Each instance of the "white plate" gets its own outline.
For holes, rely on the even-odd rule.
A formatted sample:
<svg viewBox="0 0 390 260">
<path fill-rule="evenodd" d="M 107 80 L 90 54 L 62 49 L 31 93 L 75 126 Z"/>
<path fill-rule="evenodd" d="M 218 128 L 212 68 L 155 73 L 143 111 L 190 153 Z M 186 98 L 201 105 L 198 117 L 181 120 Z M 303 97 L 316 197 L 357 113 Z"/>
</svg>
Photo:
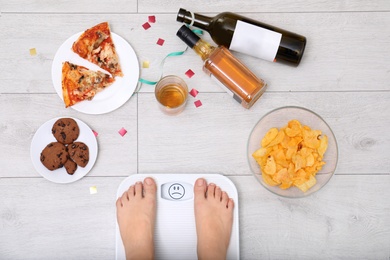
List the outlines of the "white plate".
<svg viewBox="0 0 390 260">
<path fill-rule="evenodd" d="M 53 171 L 48 170 L 40 161 L 40 155 L 42 151 L 48 144 L 52 142 L 56 142 L 56 140 L 52 133 L 52 129 L 53 125 L 60 117 L 49 120 L 43 124 L 36 132 L 32 140 L 30 150 L 31 159 L 35 169 L 39 172 L 38 173 L 48 180 L 57 183 L 69 183 L 74 182 L 80 179 L 86 175 L 92 168 L 97 158 L 98 150 L 97 141 L 95 136 L 91 128 L 82 121 L 78 119 L 73 118 L 77 123 L 79 127 L 80 131 L 79 136 L 76 141 L 79 141 L 84 143 L 88 146 L 89 150 L 89 161 L 87 165 L 83 168 L 78 166 L 76 171 L 73 175 L 69 175 L 64 167 Z"/>
<path fill-rule="evenodd" d="M 118 108 L 129 100 L 137 86 L 139 77 L 139 63 L 135 52 L 131 46 L 121 37 L 115 33 L 111 33 L 120 62 L 124 77 L 115 77 L 115 82 L 103 91 L 99 93 L 90 101 L 87 100 L 79 103 L 72 106 L 73 109 L 88 114 L 102 114 L 110 112 Z M 62 88 L 62 63 L 66 61 L 86 67 L 92 70 L 106 72 L 104 73 L 110 74 L 108 72 L 101 69 L 96 65 L 82 58 L 77 54 L 73 52 L 71 48 L 73 44 L 83 32 L 80 32 L 67 39 L 59 48 L 53 60 L 52 69 L 52 79 L 54 87 L 59 96 L 63 101 Z"/>
</svg>

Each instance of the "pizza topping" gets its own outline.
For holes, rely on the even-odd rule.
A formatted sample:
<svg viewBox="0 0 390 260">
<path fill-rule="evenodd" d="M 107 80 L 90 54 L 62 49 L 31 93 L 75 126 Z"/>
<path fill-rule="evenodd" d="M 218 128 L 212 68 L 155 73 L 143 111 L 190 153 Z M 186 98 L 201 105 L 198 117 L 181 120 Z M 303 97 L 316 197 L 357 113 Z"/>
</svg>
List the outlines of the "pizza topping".
<svg viewBox="0 0 390 260">
<path fill-rule="evenodd" d="M 93 71 L 81 66 L 76 65 L 68 62 L 64 62 L 62 70 L 62 87 L 64 100 L 66 107 L 71 106 L 78 102 L 85 100 L 92 100 L 97 93 L 101 91 L 114 82 L 114 78 L 110 77 L 109 75 L 99 71 Z"/>
<path fill-rule="evenodd" d="M 113 77 L 118 76 L 123 76 L 119 60 L 114 43 L 111 36 L 111 32 L 109 26 L 107 22 L 104 22 L 89 29 L 82 33 L 78 39 L 73 43 L 72 50 L 81 57 L 97 65 L 101 68 L 111 73 Z"/>
<path fill-rule="evenodd" d="M 109 36 L 100 31 L 97 31 L 96 33 L 98 36 L 98 38 L 94 44 L 93 47 L 94 50 L 98 48 L 103 41 L 109 37 Z"/>
</svg>

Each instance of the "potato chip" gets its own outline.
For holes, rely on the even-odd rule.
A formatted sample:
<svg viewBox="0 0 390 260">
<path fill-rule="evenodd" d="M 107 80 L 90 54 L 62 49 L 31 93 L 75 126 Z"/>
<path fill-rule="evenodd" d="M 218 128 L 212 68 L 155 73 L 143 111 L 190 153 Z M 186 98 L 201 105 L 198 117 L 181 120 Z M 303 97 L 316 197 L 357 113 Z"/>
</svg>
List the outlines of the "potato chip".
<svg viewBox="0 0 390 260">
<path fill-rule="evenodd" d="M 278 132 L 276 136 L 266 147 L 271 147 L 278 144 L 282 142 L 285 136 L 285 134 L 283 130 L 282 130 Z"/>
<path fill-rule="evenodd" d="M 326 135 L 325 135 L 323 136 L 322 136 L 320 140 L 320 144 L 318 149 L 318 153 L 321 159 L 322 157 L 323 159 L 323 156 L 326 150 L 327 150 L 328 144 L 328 139 Z"/>
<path fill-rule="evenodd" d="M 276 164 L 273 156 L 268 156 L 266 163 L 266 164 L 263 170 L 265 174 L 271 175 L 275 174 L 276 170 Z"/>
<path fill-rule="evenodd" d="M 263 174 L 262 177 L 265 183 L 272 186 L 278 186 L 282 189 L 287 189 L 294 186 L 305 192 L 316 184 L 315 176 L 325 163 L 323 158 L 328 146 L 328 140 L 327 136 L 322 134 L 321 130 L 312 130 L 308 125 L 302 125 L 298 120 L 294 119 L 289 121 L 285 127 L 279 128 L 270 128 L 261 141 L 261 148 L 255 151 L 252 155 L 259 165 Z"/>
<path fill-rule="evenodd" d="M 261 145 L 262 147 L 266 147 L 277 135 L 279 131 L 278 130 L 277 128 L 271 128 L 266 134 L 263 139 L 262 138 Z"/>
<path fill-rule="evenodd" d="M 291 120 L 288 124 L 288 125 L 285 130 L 287 136 L 292 137 L 294 137 L 298 135 L 302 131 L 302 127 L 299 121 L 297 120 Z"/>
<path fill-rule="evenodd" d="M 262 177 L 265 183 L 271 186 L 275 186 L 280 184 L 276 182 L 270 177 L 270 176 L 266 174 L 262 174 Z"/>
</svg>

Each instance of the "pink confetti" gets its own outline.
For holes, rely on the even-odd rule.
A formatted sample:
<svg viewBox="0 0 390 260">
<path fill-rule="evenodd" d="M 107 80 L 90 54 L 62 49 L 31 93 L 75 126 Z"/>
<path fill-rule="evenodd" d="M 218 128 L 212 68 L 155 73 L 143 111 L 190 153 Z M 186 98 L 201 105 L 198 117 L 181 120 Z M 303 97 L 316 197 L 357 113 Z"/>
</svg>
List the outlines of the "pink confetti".
<svg viewBox="0 0 390 260">
<path fill-rule="evenodd" d="M 147 22 L 143 24 L 142 27 L 146 30 L 150 28 L 152 26 Z"/>
<path fill-rule="evenodd" d="M 192 89 L 189 93 L 194 97 L 196 97 L 199 92 L 195 89 Z"/>
<path fill-rule="evenodd" d="M 122 127 L 118 132 L 122 137 L 127 133 L 127 130 Z"/>
<path fill-rule="evenodd" d="M 153 16 L 149 16 L 148 19 L 149 22 L 151 23 L 155 23 L 156 21 L 156 19 L 154 15 Z"/>
<path fill-rule="evenodd" d="M 194 103 L 197 108 L 201 106 L 202 106 L 202 102 L 199 100 L 195 101 Z"/>
<path fill-rule="evenodd" d="M 98 133 L 96 131 L 92 130 L 92 131 L 96 138 L 98 135 Z"/>
<path fill-rule="evenodd" d="M 184 74 L 189 78 L 191 78 L 195 73 L 190 69 Z"/>
<path fill-rule="evenodd" d="M 157 42 L 158 45 L 162 46 L 164 44 L 165 40 L 160 38 L 159 38 Z"/>
</svg>

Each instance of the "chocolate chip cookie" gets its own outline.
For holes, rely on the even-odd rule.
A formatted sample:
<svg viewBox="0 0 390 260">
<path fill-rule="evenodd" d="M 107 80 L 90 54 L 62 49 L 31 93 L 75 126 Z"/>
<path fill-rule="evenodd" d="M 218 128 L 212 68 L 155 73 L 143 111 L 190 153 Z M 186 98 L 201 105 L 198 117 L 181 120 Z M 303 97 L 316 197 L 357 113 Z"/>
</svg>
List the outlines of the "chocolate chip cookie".
<svg viewBox="0 0 390 260">
<path fill-rule="evenodd" d="M 52 171 L 62 167 L 66 162 L 67 161 L 69 156 L 66 148 L 64 144 L 57 142 L 52 142 L 47 145 L 42 151 L 40 156 L 40 160 L 45 167 L 49 170 Z"/>
<path fill-rule="evenodd" d="M 73 175 L 77 169 L 77 165 L 72 159 L 68 159 L 65 163 L 64 166 L 66 170 L 69 175 Z"/>
<path fill-rule="evenodd" d="M 78 125 L 76 121 L 74 119 L 70 118 L 59 118 L 54 124 L 52 128 L 52 133 L 58 142 L 62 143 L 63 144 L 70 144 L 72 143 L 78 138 L 80 130 Z"/>
<path fill-rule="evenodd" d="M 75 142 L 67 146 L 69 154 L 69 155 L 72 160 L 79 166 L 81 167 L 85 167 L 88 163 L 89 159 L 89 149 L 87 145 L 82 142 Z"/>
</svg>

